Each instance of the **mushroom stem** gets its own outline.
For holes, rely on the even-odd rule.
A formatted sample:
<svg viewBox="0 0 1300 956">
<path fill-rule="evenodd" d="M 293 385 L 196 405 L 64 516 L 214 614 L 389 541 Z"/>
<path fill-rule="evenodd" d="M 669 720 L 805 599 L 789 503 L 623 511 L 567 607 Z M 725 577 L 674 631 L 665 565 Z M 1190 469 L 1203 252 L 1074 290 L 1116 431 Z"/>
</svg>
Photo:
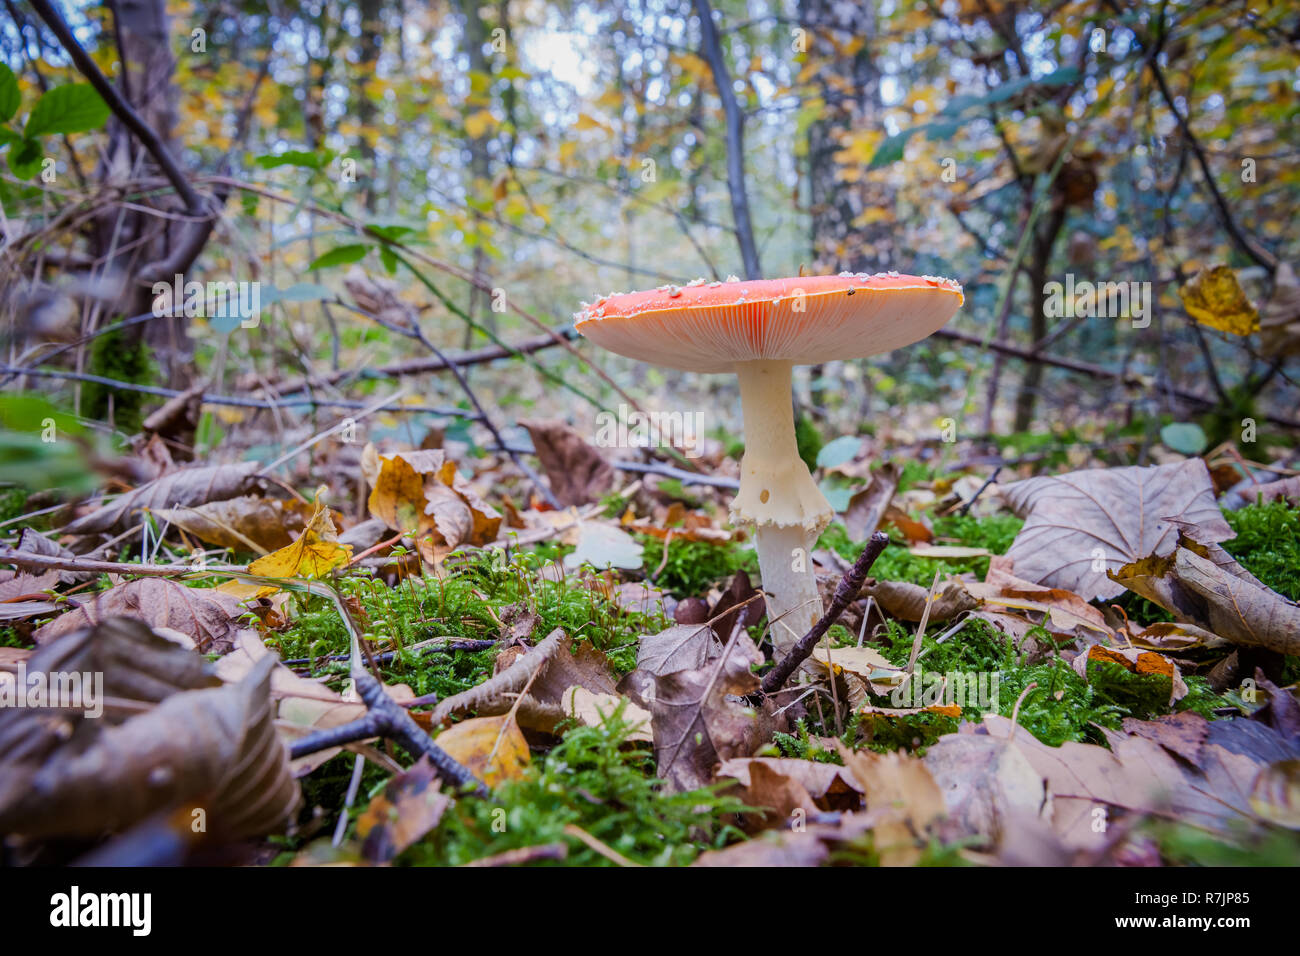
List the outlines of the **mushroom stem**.
<svg viewBox="0 0 1300 956">
<path fill-rule="evenodd" d="M 746 445 L 739 490 L 730 508 L 733 523 L 752 524 L 774 643 L 779 655 L 785 655 L 802 634 L 821 618 L 823 610 L 810 553 L 834 513 L 798 454 L 792 411 L 791 361 L 764 360 L 738 363 L 736 367 L 741 393 Z"/>
</svg>

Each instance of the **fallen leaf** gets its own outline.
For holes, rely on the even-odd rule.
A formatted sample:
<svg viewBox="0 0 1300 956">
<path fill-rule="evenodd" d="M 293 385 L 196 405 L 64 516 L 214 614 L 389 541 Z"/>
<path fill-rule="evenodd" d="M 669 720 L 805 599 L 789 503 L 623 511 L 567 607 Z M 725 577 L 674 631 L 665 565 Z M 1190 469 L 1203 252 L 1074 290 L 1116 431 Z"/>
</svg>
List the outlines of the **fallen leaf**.
<svg viewBox="0 0 1300 956">
<path fill-rule="evenodd" d="M 119 497 L 110 503 L 69 523 L 63 530 L 67 534 L 113 533 L 123 531 L 135 523 L 141 511 L 183 506 L 193 506 L 248 494 L 256 488 L 260 463 L 252 461 L 233 464 L 196 466 L 171 472 Z"/>
<path fill-rule="evenodd" d="M 1218 542 L 1234 536 L 1217 505 L 1210 476 L 1202 459 L 1190 459 L 1170 465 L 1085 470 L 1058 476 L 1036 477 L 1006 486 L 1003 492 L 1012 509 L 1026 521 L 1008 552 L 1018 575 L 1030 581 L 1074 592 L 1086 601 L 1120 595 L 1124 586 L 1109 578 L 1106 570 L 1155 554 L 1169 554 L 1176 545 L 1177 529 L 1168 517 L 1200 525 L 1206 537 Z"/>
<path fill-rule="evenodd" d="M 612 525 L 603 522 L 583 521 L 579 527 L 579 537 L 576 549 L 564 557 L 564 567 L 571 570 L 586 565 L 599 569 L 614 567 L 629 570 L 636 570 L 642 568 L 644 547 L 627 533 Z"/>
<path fill-rule="evenodd" d="M 1143 675 L 1155 675 L 1170 680 L 1170 695 L 1168 703 L 1172 705 L 1187 695 L 1188 689 L 1177 666 L 1173 661 L 1154 651 L 1119 647 L 1105 647 L 1099 644 L 1093 644 L 1084 652 L 1077 654 L 1072 663 L 1073 668 L 1085 681 L 1089 679 L 1089 664 L 1094 662 L 1116 664 L 1132 673 Z"/>
<path fill-rule="evenodd" d="M 152 627 L 166 627 L 190 636 L 200 651 L 223 651 L 229 648 L 241 626 L 237 619 L 243 611 L 237 598 L 217 588 L 191 588 L 180 582 L 158 577 L 136 579 L 107 589 L 73 610 L 66 612 L 35 631 L 32 638 L 39 644 L 44 644 L 84 627 L 93 626 L 109 617 L 122 616 L 137 619 Z"/>
<path fill-rule="evenodd" d="M 311 510 L 295 500 L 289 501 L 252 496 L 241 496 L 188 507 L 163 508 L 152 511 L 158 518 L 171 523 L 207 543 L 236 550 L 263 554 L 289 546 L 303 530 L 311 515 Z"/>
<path fill-rule="evenodd" d="M 625 702 L 622 717 L 632 728 L 626 739 L 653 743 L 653 736 L 650 730 L 651 714 L 627 699 L 614 694 L 593 692 L 585 687 L 575 685 L 568 688 L 562 696 L 561 700 L 565 713 L 587 726 L 601 726 L 616 711 L 621 702 Z"/>
<path fill-rule="evenodd" d="M 248 566 L 248 574 L 282 579 L 297 578 L 323 578 L 333 570 L 348 563 L 352 556 L 352 548 L 341 544 L 329 509 L 319 502 L 314 513 L 297 539 L 290 545 L 257 559 Z M 263 597 L 276 592 L 276 588 L 234 579 L 223 584 L 217 589 L 242 601 L 252 597 Z"/>
<path fill-rule="evenodd" d="M 1166 555 L 1153 554 L 1123 566 L 1112 575 L 1116 582 L 1166 609 L 1180 621 L 1195 625 L 1236 644 L 1265 647 L 1286 654 L 1300 654 L 1300 606 L 1258 583 L 1252 576 L 1243 577 L 1197 552 L 1203 549 L 1181 535 L 1176 550 Z"/>
<path fill-rule="evenodd" d="M 491 788 L 503 782 L 521 778 L 530 761 L 528 744 L 512 714 L 472 718 L 459 722 L 438 735 L 435 743 Z"/>
<path fill-rule="evenodd" d="M 1224 265 L 1201 270 L 1197 275 L 1180 287 L 1179 294 L 1188 313 L 1201 324 L 1237 336 L 1248 336 L 1259 329 L 1259 319 L 1257 311 L 1239 284 L 1235 271 Z"/>
<path fill-rule="evenodd" d="M 711 627 L 704 625 L 676 625 L 656 634 L 642 636 L 638 646 L 637 668 L 655 676 L 703 667 L 706 662 L 717 657 L 721 650 L 721 645 Z"/>
<path fill-rule="evenodd" d="M 614 470 L 597 449 L 584 441 L 580 435 L 564 422 L 552 420 L 524 420 L 519 423 L 528 430 L 537 456 L 547 476 L 551 491 L 562 505 L 569 507 L 597 501 L 612 488 L 615 480 Z"/>
<path fill-rule="evenodd" d="M 141 622 L 112 617 L 91 630 L 70 634 L 33 655 L 30 668 L 65 668 L 71 656 L 99 653 L 92 646 L 101 637 L 119 649 L 134 648 L 133 659 L 109 659 L 104 673 L 105 692 L 116 696 L 118 687 L 134 687 L 161 701 L 153 708 L 117 724 L 82 719 L 75 739 L 43 753 L 26 744 L 17 749 L 6 745 L 15 725 L 0 728 L 0 830 L 32 837 L 96 837 L 107 831 L 120 831 L 160 810 L 192 806 L 203 810 L 208 833 L 231 839 L 276 832 L 287 822 L 301 798 L 289 768 L 288 750 L 276 735 L 269 680 L 275 659 L 267 656 L 239 684 L 209 686 L 215 679 L 199 657 L 153 634 Z M 16 711 L 18 722 L 30 715 L 37 721 L 49 719 L 39 711 Z"/>
<path fill-rule="evenodd" d="M 357 821 L 357 835 L 362 841 L 362 857 L 371 863 L 387 863 L 421 838 L 436 826 L 451 803 L 451 798 L 440 792 L 435 770 L 427 756 L 422 756 L 410 769 L 391 778 L 385 786 L 383 793 L 373 799 Z"/>
</svg>

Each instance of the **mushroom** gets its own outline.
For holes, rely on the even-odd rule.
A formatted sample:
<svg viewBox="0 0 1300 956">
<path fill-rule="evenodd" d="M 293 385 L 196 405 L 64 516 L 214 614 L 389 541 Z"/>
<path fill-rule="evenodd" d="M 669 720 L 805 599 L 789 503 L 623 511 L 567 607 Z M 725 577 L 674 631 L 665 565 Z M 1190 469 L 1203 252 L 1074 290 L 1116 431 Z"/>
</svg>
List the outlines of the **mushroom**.
<svg viewBox="0 0 1300 956">
<path fill-rule="evenodd" d="M 962 289 L 955 280 L 890 274 L 851 274 L 748 281 L 705 282 L 602 297 L 575 315 L 576 331 L 605 349 L 652 364 L 687 371 L 711 373 L 735 372 L 739 380 L 745 439 L 741 484 L 729 510 L 733 524 L 752 527 L 776 650 L 780 656 L 822 616 L 822 606 L 809 553 L 834 513 L 797 452 L 792 406 L 792 367 L 882 354 L 923 339 L 944 325 L 963 302 Z"/>
</svg>

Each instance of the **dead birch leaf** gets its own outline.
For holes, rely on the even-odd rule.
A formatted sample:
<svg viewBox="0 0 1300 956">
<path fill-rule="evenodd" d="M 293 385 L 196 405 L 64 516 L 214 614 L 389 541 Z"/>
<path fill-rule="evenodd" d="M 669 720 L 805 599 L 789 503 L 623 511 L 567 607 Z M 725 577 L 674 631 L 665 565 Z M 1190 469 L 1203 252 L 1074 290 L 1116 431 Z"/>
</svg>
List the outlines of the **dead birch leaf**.
<svg viewBox="0 0 1300 956">
<path fill-rule="evenodd" d="M 1178 290 L 1186 310 L 1198 323 L 1232 335 L 1246 337 L 1259 329 L 1258 312 L 1240 286 L 1235 271 L 1228 266 L 1223 265 L 1201 270 Z"/>
<path fill-rule="evenodd" d="M 459 722 L 437 736 L 436 743 L 490 788 L 494 788 L 502 782 L 521 778 L 530 761 L 528 744 L 512 714 L 472 718 Z"/>
<path fill-rule="evenodd" d="M 304 529 L 312 514 L 311 509 L 294 500 L 289 501 L 252 496 L 241 496 L 225 500 L 209 502 L 191 507 L 162 508 L 152 511 L 158 518 L 169 522 L 207 543 L 236 550 L 263 554 L 289 546 Z"/>
</svg>

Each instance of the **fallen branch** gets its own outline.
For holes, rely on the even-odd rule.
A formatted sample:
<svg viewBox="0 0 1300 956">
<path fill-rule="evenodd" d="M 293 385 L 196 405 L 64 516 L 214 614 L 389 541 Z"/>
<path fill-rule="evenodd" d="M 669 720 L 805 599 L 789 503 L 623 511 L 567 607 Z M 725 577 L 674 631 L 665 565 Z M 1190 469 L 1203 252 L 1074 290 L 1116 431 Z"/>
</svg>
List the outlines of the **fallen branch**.
<svg viewBox="0 0 1300 956">
<path fill-rule="evenodd" d="M 291 758 L 296 759 L 326 749 L 376 737 L 392 739 L 414 754 L 428 757 L 440 779 L 458 788 L 471 787 L 477 795 L 486 797 L 490 793 L 486 785 L 438 745 L 387 693 L 380 682 L 367 672 L 358 670 L 354 675 L 356 688 L 369 712 L 363 718 L 300 738 L 291 745 Z"/>
<path fill-rule="evenodd" d="M 877 531 L 872 535 L 863 551 L 854 564 L 843 576 L 836 589 L 829 608 L 819 621 L 795 643 L 789 654 L 764 676 L 761 686 L 762 693 L 772 694 L 781 688 L 792 674 L 811 654 L 816 644 L 857 596 L 872 565 L 888 544 L 889 539 L 885 533 Z"/>
<path fill-rule="evenodd" d="M 94 573 L 131 574 L 143 576 L 168 576 L 182 574 L 217 574 L 235 572 L 246 572 L 246 566 L 228 565 L 165 565 L 139 564 L 45 555 L 6 548 L 0 551 L 0 563 L 14 565 L 21 569 L 65 570 Z"/>
<path fill-rule="evenodd" d="M 562 341 L 576 336 L 576 331 L 570 326 L 563 326 L 546 335 L 536 336 L 508 346 L 495 345 L 473 350 L 388 364 L 374 369 L 343 369 L 325 374 L 302 377 L 282 384 L 274 383 L 274 396 L 289 395 L 305 389 L 335 385 L 345 380 L 387 379 L 443 371 L 455 366 L 463 368 L 502 359 L 529 354 L 555 346 Z"/>
</svg>

